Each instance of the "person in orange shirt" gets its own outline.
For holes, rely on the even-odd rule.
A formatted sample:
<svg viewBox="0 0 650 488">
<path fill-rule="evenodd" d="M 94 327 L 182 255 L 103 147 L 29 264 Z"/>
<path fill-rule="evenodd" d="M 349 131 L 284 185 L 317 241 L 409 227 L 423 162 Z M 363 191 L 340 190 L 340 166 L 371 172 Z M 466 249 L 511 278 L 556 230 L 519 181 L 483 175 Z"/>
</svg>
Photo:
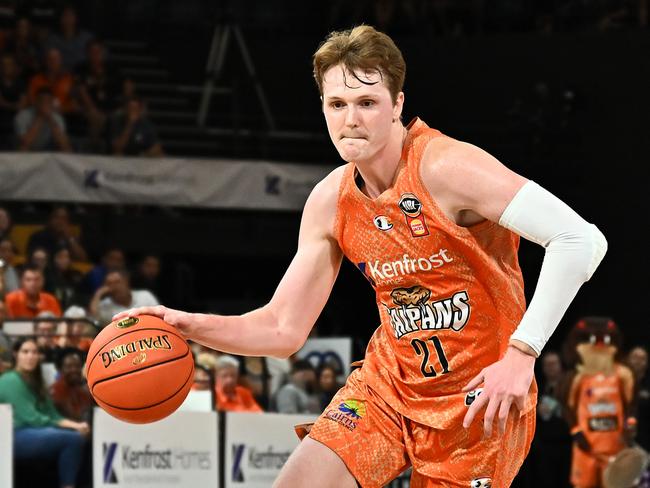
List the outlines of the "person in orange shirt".
<svg viewBox="0 0 650 488">
<path fill-rule="evenodd" d="M 44 87 L 48 87 L 54 95 L 57 103 L 57 107 L 61 113 L 66 114 L 79 111 L 79 107 L 73 96 L 72 90 L 74 85 L 74 78 L 70 73 L 66 72 L 63 66 L 61 52 L 55 48 L 49 48 L 45 55 L 45 70 L 36 74 L 31 78 L 28 89 L 29 98 L 31 103 L 35 103 L 39 90 Z"/>
<path fill-rule="evenodd" d="M 24 267 L 21 277 L 21 286 L 19 289 L 9 293 L 5 297 L 5 301 L 7 308 L 7 316 L 10 318 L 36 318 L 41 312 L 52 312 L 56 317 L 60 317 L 62 313 L 60 305 L 57 299 L 52 294 L 42 291 L 44 286 L 44 277 L 41 270 L 34 266 Z"/>
<path fill-rule="evenodd" d="M 216 368 L 216 398 L 217 410 L 224 411 L 253 412 L 262 412 L 263 410 L 255 400 L 251 391 L 244 387 L 237 384 L 238 380 L 239 363 L 234 357 L 227 355 L 222 355 L 217 359 Z"/>
<path fill-rule="evenodd" d="M 116 315 L 115 320 L 139 314 L 153 314 L 176 326 L 186 338 L 221 351 L 240 355 L 289 357 L 302 347 L 329 297 L 344 256 L 359 269 L 374 290 L 381 323 L 370 340 L 361 369 L 355 369 L 283 467 L 273 487 L 348 488 L 381 488 L 412 465 L 411 487 L 509 487 L 528 452 L 535 428 L 536 385 L 533 379 L 534 363 L 582 284 L 592 276 L 606 252 L 607 241 L 600 231 L 547 190 L 513 171 L 476 146 L 448 137 L 416 117 L 405 126 L 401 119 L 405 98 L 403 90 L 406 68 L 402 54 L 390 37 L 365 24 L 346 31 L 331 33 L 314 54 L 313 67 L 329 135 L 341 158 L 347 162 L 318 183 L 305 203 L 296 254 L 268 304 L 239 316 L 191 313 L 161 306 L 132 309 Z M 535 292 L 527 310 L 517 253 L 520 235 L 547 249 Z M 291 86 L 286 85 L 286 97 L 292 98 Z"/>
</svg>

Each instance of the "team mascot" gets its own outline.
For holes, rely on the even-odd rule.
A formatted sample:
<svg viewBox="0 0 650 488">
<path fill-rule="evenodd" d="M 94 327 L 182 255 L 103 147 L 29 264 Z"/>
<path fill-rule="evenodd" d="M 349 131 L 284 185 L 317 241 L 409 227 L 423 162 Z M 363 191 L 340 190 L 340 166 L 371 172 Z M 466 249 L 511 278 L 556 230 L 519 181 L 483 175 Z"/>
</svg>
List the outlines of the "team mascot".
<svg viewBox="0 0 650 488">
<path fill-rule="evenodd" d="M 621 332 L 614 321 L 606 317 L 586 317 L 579 320 L 569 335 L 565 344 L 565 360 L 575 368 L 567 380 L 568 389 L 566 410 L 573 440 L 573 449 L 571 471 L 571 482 L 575 488 L 630 488 L 635 486 L 635 479 L 641 472 L 636 466 L 645 461 L 643 454 L 630 452 L 635 429 L 634 417 L 628 417 L 634 390 L 634 378 L 631 370 L 620 362 L 622 339 Z"/>
</svg>

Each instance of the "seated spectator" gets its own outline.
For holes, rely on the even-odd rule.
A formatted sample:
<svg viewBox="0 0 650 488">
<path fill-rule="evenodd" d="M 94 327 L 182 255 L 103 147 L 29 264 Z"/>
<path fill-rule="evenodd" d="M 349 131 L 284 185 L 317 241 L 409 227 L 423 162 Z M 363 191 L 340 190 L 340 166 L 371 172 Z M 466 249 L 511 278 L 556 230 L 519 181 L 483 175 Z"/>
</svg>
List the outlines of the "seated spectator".
<svg viewBox="0 0 650 488">
<path fill-rule="evenodd" d="M 87 313 L 81 306 L 73 305 L 65 310 L 63 317 L 70 320 L 65 320 L 65 334 L 59 340 L 59 344 L 61 348 L 72 347 L 80 350 L 85 353 L 87 353 L 93 340 L 93 338 L 96 334 L 94 327 L 86 320 Z"/>
<path fill-rule="evenodd" d="M 14 57 L 18 66 L 22 69 L 22 74 L 25 78 L 29 78 L 37 72 L 39 68 L 39 49 L 32 26 L 30 19 L 24 16 L 18 18 L 15 24 L 13 35 L 7 40 L 5 51 Z"/>
<path fill-rule="evenodd" d="M 7 238 L 0 239 L 0 260 L 3 264 L 0 264 L 0 297 L 19 288 L 19 280 L 17 271 L 13 264 L 15 253 L 15 245 Z"/>
<path fill-rule="evenodd" d="M 216 388 L 217 410 L 224 411 L 231 411 L 262 412 L 262 409 L 255 400 L 251 391 L 244 387 L 238 385 L 239 369 L 239 362 L 234 357 L 227 355 L 223 355 L 218 358 L 216 368 Z"/>
<path fill-rule="evenodd" d="M 19 111 L 26 107 L 27 103 L 26 86 L 25 82 L 21 76 L 15 58 L 10 54 L 4 54 L 1 56 L 0 73 L 0 129 L 4 135 L 13 133 L 13 122 L 16 115 Z M 3 146 L 7 149 L 13 146 L 9 140 L 3 142 Z"/>
<path fill-rule="evenodd" d="M 196 363 L 195 366 L 194 380 L 193 382 L 192 389 L 199 391 L 210 391 L 214 389 L 215 385 L 214 376 L 211 369 L 203 365 Z"/>
<path fill-rule="evenodd" d="M 98 40 L 88 42 L 87 51 L 87 60 L 78 67 L 77 71 L 79 95 L 82 108 L 85 117 L 88 121 L 91 138 L 99 138 L 104 132 L 108 115 L 115 111 L 119 105 L 123 81 L 116 68 L 105 60 L 105 49 L 103 43 Z"/>
<path fill-rule="evenodd" d="M 37 467 L 39 461 L 45 459 L 58 459 L 58 467 L 59 485 L 63 488 L 74 488 L 82 459 L 84 443 L 90 431 L 88 422 L 78 422 L 62 416 L 57 411 L 43 381 L 37 345 L 33 338 L 20 338 L 13 346 L 15 365 L 14 369 L 5 373 L 0 376 L 0 403 L 7 403 L 12 405 L 14 432 L 14 459 L 19 460 L 33 461 Z"/>
<path fill-rule="evenodd" d="M 72 348 L 60 349 L 55 362 L 56 368 L 59 374 L 59 378 L 54 382 L 50 388 L 50 393 L 54 404 L 57 409 L 63 416 L 79 422 L 85 421 L 89 422 L 91 412 L 94 402 L 88 388 L 87 384 L 82 375 L 82 369 L 84 362 L 82 351 Z"/>
<path fill-rule="evenodd" d="M 275 405 L 278 412 L 285 413 L 316 414 L 321 412 L 319 399 L 314 394 L 316 379 L 316 374 L 314 368 L 308 360 L 297 360 L 293 363 L 291 371 L 290 382 L 281 387 L 276 394 L 275 399 Z"/>
<path fill-rule="evenodd" d="M 89 308 L 90 314 L 98 320 L 102 326 L 111 322 L 113 316 L 122 311 L 133 308 L 145 306 L 154 306 L 160 304 L 155 296 L 147 290 L 131 290 L 128 271 L 123 270 L 116 270 L 108 273 L 105 280 L 104 286 L 98 289 L 95 293 L 91 301 Z"/>
<path fill-rule="evenodd" d="M 635 441 L 646 451 L 650 450 L 650 374 L 648 374 L 648 349 L 642 346 L 636 346 L 631 349 L 627 355 L 626 362 L 632 370 L 635 380 L 635 395 L 634 408 L 637 420 L 636 432 L 637 432 Z"/>
<path fill-rule="evenodd" d="M 71 152 L 72 148 L 66 132 L 66 126 L 62 116 L 57 111 L 54 106 L 54 100 L 52 92 L 48 87 L 42 87 L 36 92 L 34 105 L 18 112 L 14 120 L 14 130 L 17 141 L 17 149 L 23 151 L 60 151 Z"/>
<path fill-rule="evenodd" d="M 53 264 L 49 278 L 49 291 L 55 295 L 61 305 L 62 309 L 66 309 L 73 304 L 78 302 L 79 289 L 84 275 L 78 270 L 71 267 L 72 262 L 69 249 L 67 247 L 63 247 L 54 253 Z"/>
<path fill-rule="evenodd" d="M 48 251 L 43 247 L 37 246 L 39 247 L 34 247 L 29 251 L 27 260 L 25 266 L 35 267 L 41 271 L 45 279 L 44 289 L 49 292 L 50 272 L 51 274 L 50 263 L 50 257 Z"/>
<path fill-rule="evenodd" d="M 111 271 L 125 269 L 126 263 L 124 252 L 118 248 L 109 248 L 102 256 L 100 264 L 92 268 L 84 278 L 84 284 L 91 295 L 97 291 L 104 283 L 107 274 Z"/>
<path fill-rule="evenodd" d="M 79 261 L 87 261 L 87 253 L 73 232 L 69 214 L 65 206 L 55 206 L 52 211 L 47 224 L 45 228 L 32 234 L 28 242 L 27 249 L 28 255 L 35 247 L 41 247 L 47 250 L 52 257 L 59 249 L 64 248 L 69 249 L 72 260 Z"/>
<path fill-rule="evenodd" d="M 41 357 L 42 362 L 50 363 L 54 363 L 59 352 L 60 348 L 58 344 L 59 340 L 56 334 L 57 332 L 57 322 L 53 320 L 39 320 L 34 323 L 34 334 Z M 55 317 L 53 313 L 46 311 L 39 314 L 37 318 L 42 319 L 54 319 Z"/>
<path fill-rule="evenodd" d="M 248 387 L 253 393 L 256 400 L 267 411 L 270 407 L 269 401 L 281 387 L 286 383 L 291 369 L 289 360 L 285 358 L 261 357 L 246 356 L 242 358 L 241 368 L 240 366 L 241 379 L 240 383 L 244 386 Z"/>
<path fill-rule="evenodd" d="M 48 311 L 52 312 L 56 317 L 61 317 L 61 309 L 57 299 L 52 295 L 43 291 L 44 279 L 42 272 L 38 268 L 32 267 L 26 267 L 23 271 L 21 277 L 21 286 L 19 289 L 9 293 L 5 297 L 5 302 L 7 306 L 7 313 L 10 318 L 36 318 L 41 312 Z"/>
<path fill-rule="evenodd" d="M 4 207 L 0 207 L 0 240 L 4 239 L 9 238 L 11 231 L 12 223 L 11 216 L 8 210 Z"/>
<path fill-rule="evenodd" d="M 320 402 L 320 407 L 322 411 L 328 406 L 334 396 L 341 387 L 337 380 L 337 371 L 330 365 L 323 365 L 318 372 L 318 387 Z"/>
<path fill-rule="evenodd" d="M 70 114 L 80 111 L 73 95 L 74 80 L 72 75 L 64 68 L 60 51 L 55 48 L 50 48 L 46 51 L 45 58 L 45 69 L 32 77 L 30 81 L 28 90 L 29 98 L 32 103 L 36 103 L 37 95 L 42 88 L 48 88 L 54 97 L 55 104 L 55 108 L 63 114 Z"/>
<path fill-rule="evenodd" d="M 59 31 L 50 35 L 46 42 L 46 48 L 56 48 L 61 54 L 63 67 L 71 73 L 81 62 L 86 60 L 86 46 L 93 37 L 92 34 L 79 28 L 78 23 L 77 12 L 74 7 L 68 5 L 62 9 L 59 19 Z"/>
<path fill-rule="evenodd" d="M 137 98 L 131 98 L 126 101 L 123 109 L 113 116 L 110 125 L 110 138 L 112 146 L 112 152 L 116 155 L 161 157 L 165 155 L 153 125 L 146 116 L 143 102 Z"/>
<path fill-rule="evenodd" d="M 6 305 L 0 300 L 0 376 L 5 371 L 11 368 L 12 362 L 12 341 L 3 331 L 3 326 L 6 315 Z"/>
<path fill-rule="evenodd" d="M 132 276 L 132 284 L 134 288 L 141 289 L 146 289 L 152 292 L 157 298 L 164 298 L 162 294 L 161 271 L 161 266 L 160 259 L 154 255 L 151 254 L 143 256 Z"/>
</svg>

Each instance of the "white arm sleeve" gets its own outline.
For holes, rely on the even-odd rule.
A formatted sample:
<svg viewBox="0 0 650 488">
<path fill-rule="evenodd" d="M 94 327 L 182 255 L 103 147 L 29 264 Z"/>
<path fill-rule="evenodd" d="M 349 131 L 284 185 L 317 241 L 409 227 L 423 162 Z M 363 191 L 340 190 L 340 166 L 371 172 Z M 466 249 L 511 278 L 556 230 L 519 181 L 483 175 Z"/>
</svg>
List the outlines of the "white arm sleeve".
<svg viewBox="0 0 650 488">
<path fill-rule="evenodd" d="M 499 221 L 500 225 L 509 229 L 528 240 L 542 245 L 546 250 L 537 285 L 532 300 L 519 325 L 511 337 L 527 344 L 539 355 L 542 349 L 556 328 L 581 285 L 590 278 L 606 253 L 607 241 L 597 227 L 587 222 L 561 200 L 532 181 L 528 181 L 519 191 L 504 211 Z"/>
</svg>

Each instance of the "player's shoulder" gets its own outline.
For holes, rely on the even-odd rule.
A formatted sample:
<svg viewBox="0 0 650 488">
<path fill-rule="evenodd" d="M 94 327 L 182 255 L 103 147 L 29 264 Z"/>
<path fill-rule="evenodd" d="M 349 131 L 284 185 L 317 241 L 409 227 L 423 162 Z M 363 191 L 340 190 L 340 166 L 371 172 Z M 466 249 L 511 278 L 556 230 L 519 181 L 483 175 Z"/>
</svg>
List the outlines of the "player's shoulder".
<svg viewBox="0 0 650 488">
<path fill-rule="evenodd" d="M 427 144 L 422 156 L 421 169 L 426 172 L 434 172 L 438 174 L 456 174 L 459 170 L 470 171 L 473 164 L 479 164 L 482 159 L 489 158 L 490 155 L 475 145 L 447 136 L 432 138 Z"/>
<path fill-rule="evenodd" d="M 321 207 L 331 207 L 335 208 L 337 203 L 342 181 L 347 165 L 343 165 L 334 169 L 317 184 L 313 189 L 307 201 L 307 205 Z"/>
</svg>

